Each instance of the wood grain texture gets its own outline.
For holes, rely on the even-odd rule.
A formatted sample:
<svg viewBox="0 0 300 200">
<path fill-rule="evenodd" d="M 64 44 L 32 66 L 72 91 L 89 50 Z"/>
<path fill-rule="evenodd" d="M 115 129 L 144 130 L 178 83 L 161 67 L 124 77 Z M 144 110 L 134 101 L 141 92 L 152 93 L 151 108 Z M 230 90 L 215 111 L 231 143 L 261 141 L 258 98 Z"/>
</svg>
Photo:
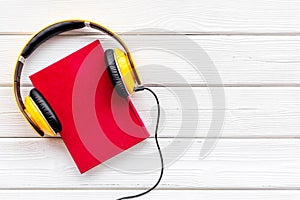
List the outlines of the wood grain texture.
<svg viewBox="0 0 300 200">
<path fill-rule="evenodd" d="M 199 158 L 199 151 L 204 140 L 200 139 L 194 139 L 192 145 L 184 152 L 180 152 L 177 147 L 191 139 L 181 139 L 174 141 L 170 139 L 161 139 L 160 142 L 167 166 L 164 177 L 158 188 L 163 189 L 248 189 L 300 189 L 300 164 L 299 160 L 300 152 L 299 139 L 220 139 L 215 147 L 205 159 Z M 152 171 L 159 168 L 159 160 L 156 149 L 154 139 L 149 139 L 84 174 L 80 175 L 60 138 L 45 139 L 25 138 L 1 138 L 0 143 L 0 189 L 25 189 L 55 188 L 76 189 L 84 188 L 89 189 L 123 189 L 148 188 L 157 180 L 158 170 Z"/>
<path fill-rule="evenodd" d="M 225 118 L 221 134 L 221 137 L 250 138 L 274 138 L 272 137 L 290 138 L 299 137 L 300 105 L 300 89 L 297 87 L 268 87 L 264 88 L 254 87 L 232 87 L 224 88 L 226 105 L 224 108 L 214 107 L 211 102 L 210 88 L 195 87 L 191 88 L 179 87 L 169 87 L 163 88 L 154 86 L 153 90 L 159 95 L 162 111 L 162 116 L 159 131 L 159 137 L 211 137 L 211 135 L 207 135 L 211 122 L 213 112 L 225 112 Z M 18 111 L 17 107 L 13 99 L 12 89 L 9 87 L 0 88 L 0 128 L 0 137 L 35 137 L 34 133 Z M 153 97 L 147 92 L 134 94 L 133 98 L 134 102 L 143 120 L 151 133 L 151 135 L 154 131 L 156 115 L 156 106 Z M 23 92 L 24 96 L 29 94 L 30 88 L 26 87 Z M 198 112 L 198 118 L 194 113 Z M 194 96 L 187 96 L 187 94 L 194 95 Z"/>
<path fill-rule="evenodd" d="M 188 196 L 189 199 L 194 200 L 204 199 L 207 200 L 241 200 L 239 199 L 248 200 L 298 200 L 300 195 L 299 191 L 281 190 L 277 191 L 255 190 L 247 191 L 249 190 L 215 190 L 211 191 L 207 190 L 199 190 L 201 191 L 193 190 L 156 190 L 146 196 L 138 198 L 142 200 L 159 199 L 184 199 Z M 0 198 L 7 200 L 13 200 L 22 198 L 24 200 L 50 200 L 54 199 L 59 200 L 80 200 L 88 198 L 90 200 L 106 199 L 109 200 L 114 199 L 131 194 L 136 194 L 142 191 L 140 190 L 102 190 L 98 191 L 92 190 L 12 190 L 0 190 Z"/>
<path fill-rule="evenodd" d="M 187 36 L 172 36 L 148 35 L 146 36 L 124 36 L 125 40 L 128 44 L 133 53 L 142 79 L 145 84 L 184 85 L 188 84 L 206 86 L 208 80 L 213 80 L 209 83 L 219 84 L 212 67 L 207 67 L 207 63 L 204 56 L 200 56 L 201 52 L 205 51 L 213 62 L 217 71 L 225 86 L 300 86 L 300 59 L 299 55 L 300 47 L 300 36 Z M 106 37 L 92 35 L 94 36 L 67 36 L 55 37 L 42 46 L 27 60 L 23 75 L 23 83 L 29 84 L 28 75 L 34 73 L 93 41 L 100 38 L 105 49 L 116 47 L 114 42 Z M 0 85 L 11 85 L 13 72 L 18 53 L 29 38 L 29 36 L 0 36 L 0 42 L 2 46 L 0 53 L 0 75 Z M 190 63 L 199 63 L 199 65 L 193 65 Z"/>
<path fill-rule="evenodd" d="M 17 55 L 32 33 L 49 24 L 62 19 L 81 18 L 93 20 L 102 24 L 121 34 L 133 53 L 144 83 L 151 86 L 159 96 L 162 107 L 162 116 L 159 135 L 167 165 L 162 182 L 156 190 L 141 199 L 184 199 L 231 200 L 298 200 L 300 196 L 300 102 L 300 22 L 300 0 L 252 0 L 228 1 L 214 0 L 160 1 L 156 0 L 134 1 L 97 1 L 63 0 L 17 1 L 1 0 L 0 5 L 0 185 L 0 199 L 11 200 L 19 199 L 32 200 L 68 199 L 73 200 L 92 199 L 112 199 L 140 192 L 151 186 L 157 180 L 159 162 L 153 137 L 84 174 L 80 175 L 64 144 L 60 138 L 37 138 L 20 114 L 13 100 L 12 85 L 13 69 Z M 109 38 L 86 29 L 82 31 L 74 31 L 51 39 L 27 60 L 23 76 L 23 94 L 28 94 L 30 84 L 28 76 L 96 39 L 101 39 L 104 48 L 115 48 L 115 43 Z M 212 69 L 206 68 L 204 63 L 194 66 L 190 63 L 199 60 L 200 47 L 204 50 L 213 62 L 225 87 L 226 106 L 222 108 L 212 106 L 210 89 L 207 85 L 207 79 L 216 80 Z M 133 100 L 143 120 L 152 134 L 156 115 L 153 97 L 146 93 L 134 94 Z M 212 112 L 225 112 L 225 119 L 220 139 L 212 138 L 207 133 L 211 120 Z M 183 136 L 178 137 L 178 130 L 182 122 L 189 124 L 199 123 L 195 129 L 188 125 L 182 129 Z M 207 141 L 216 142 L 216 146 L 210 151 L 202 146 Z M 185 91 L 189 91 L 195 96 L 196 104 L 192 104 L 191 98 L 185 96 Z M 211 153 L 202 160 L 199 155 L 202 150 L 207 150 Z M 182 117 L 182 112 L 190 112 L 190 116 Z M 195 68 L 199 67 L 203 75 L 196 73 Z M 199 118 L 193 117 L 192 113 L 199 113 Z M 212 85 L 216 86 L 220 83 L 215 81 Z M 186 55 L 193 55 L 188 60 Z M 182 108 L 183 101 L 187 106 Z"/>
<path fill-rule="evenodd" d="M 92 0 L 88 1 L 70 0 L 64 1 L 46 0 L 36 1 L 32 0 L 28 1 L 18 1 L 2 0 L 0 8 L 1 17 L 0 18 L 0 32 L 5 33 L 16 33 L 33 32 L 48 24 L 63 19 L 74 18 L 81 18 L 94 20 L 105 25 L 118 32 L 145 32 L 150 33 L 144 28 L 159 28 L 182 33 L 201 33 L 208 34 L 215 33 L 219 34 L 280 33 L 295 33 L 299 34 L 300 27 L 299 20 L 300 16 L 299 12 L 300 6 L 300 2 L 296 0 L 280 0 L 272 1 L 268 0 L 236 1 L 205 0 L 199 1 L 188 0 L 183 3 L 179 0 L 171 1 L 135 1 L 131 0 L 127 1 L 96 1 Z M 153 29 L 151 33 L 156 32 Z"/>
</svg>

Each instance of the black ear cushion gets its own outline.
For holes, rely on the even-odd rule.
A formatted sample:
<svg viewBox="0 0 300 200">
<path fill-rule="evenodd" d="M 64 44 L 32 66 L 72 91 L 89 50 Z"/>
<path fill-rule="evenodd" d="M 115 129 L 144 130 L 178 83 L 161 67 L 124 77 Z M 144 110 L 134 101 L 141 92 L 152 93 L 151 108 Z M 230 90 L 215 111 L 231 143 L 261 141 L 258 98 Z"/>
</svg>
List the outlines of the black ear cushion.
<svg viewBox="0 0 300 200">
<path fill-rule="evenodd" d="M 108 70 L 111 81 L 115 89 L 120 96 L 124 98 L 127 98 L 129 94 L 127 92 L 125 84 L 124 84 L 120 74 L 119 71 L 118 67 L 116 63 L 114 55 L 114 51 L 111 49 L 109 49 L 105 51 L 105 60 L 106 66 Z"/>
<path fill-rule="evenodd" d="M 62 130 L 62 127 L 60 121 L 59 122 L 58 118 L 46 100 L 42 95 L 37 89 L 32 89 L 29 94 L 31 98 L 37 106 L 49 124 L 56 134 Z"/>
</svg>

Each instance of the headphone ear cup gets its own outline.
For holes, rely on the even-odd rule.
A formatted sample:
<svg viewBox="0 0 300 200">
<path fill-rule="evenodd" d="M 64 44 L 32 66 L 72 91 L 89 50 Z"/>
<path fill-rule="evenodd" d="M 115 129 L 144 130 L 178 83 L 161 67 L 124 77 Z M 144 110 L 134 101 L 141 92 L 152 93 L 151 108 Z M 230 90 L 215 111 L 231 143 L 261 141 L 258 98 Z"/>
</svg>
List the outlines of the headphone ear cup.
<svg viewBox="0 0 300 200">
<path fill-rule="evenodd" d="M 125 86 L 126 87 L 129 94 L 133 94 L 134 92 L 134 88 L 138 85 L 137 82 L 136 77 L 134 74 L 133 68 L 132 67 L 130 63 L 127 55 L 125 52 L 118 48 L 115 48 L 114 51 L 114 55 L 115 61 L 122 79 Z M 136 69 L 135 71 L 137 72 Z"/>
<path fill-rule="evenodd" d="M 114 87 L 117 92 L 121 97 L 126 98 L 127 98 L 129 94 L 123 81 L 118 68 L 117 64 L 115 60 L 114 51 L 111 49 L 109 49 L 105 51 L 105 60 L 106 66 L 108 70 L 109 76 Z"/>
<path fill-rule="evenodd" d="M 25 103 L 25 108 L 24 110 L 33 122 L 44 134 L 40 136 L 44 136 L 45 133 L 46 134 L 51 136 L 55 136 L 55 134 L 53 130 L 50 126 L 49 124 L 36 105 L 33 101 L 28 95 L 27 97 L 26 95 L 24 105 Z"/>
<path fill-rule="evenodd" d="M 46 100 L 42 95 L 37 89 L 32 89 L 30 92 L 30 97 L 43 116 L 44 118 L 55 133 L 59 133 L 62 129 L 62 128 L 61 124 L 56 115 Z"/>
</svg>

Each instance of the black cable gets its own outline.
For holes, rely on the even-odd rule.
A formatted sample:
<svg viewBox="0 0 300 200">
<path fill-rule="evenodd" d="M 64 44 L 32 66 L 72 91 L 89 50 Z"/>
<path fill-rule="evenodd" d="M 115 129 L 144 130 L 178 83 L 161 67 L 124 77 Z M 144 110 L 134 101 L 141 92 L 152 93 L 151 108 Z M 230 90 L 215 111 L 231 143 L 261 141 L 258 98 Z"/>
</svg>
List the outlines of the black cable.
<svg viewBox="0 0 300 200">
<path fill-rule="evenodd" d="M 160 117 L 160 106 L 158 98 L 154 91 L 146 87 L 140 86 L 139 87 L 135 89 L 135 93 L 136 92 L 144 90 L 147 90 L 152 93 L 156 100 L 157 104 L 157 119 L 155 131 L 155 140 L 157 148 L 159 153 L 161 164 L 161 172 L 159 178 L 156 183 L 152 187 L 145 191 L 141 193 L 135 195 L 123 197 L 116 200 L 121 200 L 134 198 L 142 196 L 148 193 L 157 187 L 161 180 L 163 175 L 164 169 L 164 165 L 162 153 L 158 142 L 158 137 L 157 137 L 159 121 Z"/>
</svg>

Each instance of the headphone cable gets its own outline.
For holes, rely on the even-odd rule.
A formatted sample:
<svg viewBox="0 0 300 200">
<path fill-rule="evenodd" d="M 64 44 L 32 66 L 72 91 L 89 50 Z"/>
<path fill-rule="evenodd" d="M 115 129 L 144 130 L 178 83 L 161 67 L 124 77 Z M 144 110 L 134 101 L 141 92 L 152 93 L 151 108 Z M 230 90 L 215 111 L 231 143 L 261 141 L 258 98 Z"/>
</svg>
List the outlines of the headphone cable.
<svg viewBox="0 0 300 200">
<path fill-rule="evenodd" d="M 157 118 L 155 132 L 155 140 L 157 148 L 159 153 L 161 164 L 161 170 L 160 175 L 157 181 L 152 187 L 145 191 L 141 193 L 135 195 L 123 197 L 116 200 L 119 200 L 130 199 L 142 196 L 148 193 L 156 188 L 159 184 L 162 178 L 164 170 L 164 163 L 162 154 L 160 146 L 158 142 L 158 138 L 157 136 L 158 132 L 158 128 L 160 116 L 160 106 L 158 98 L 154 91 L 149 88 L 142 86 L 137 86 L 139 87 L 135 88 L 135 92 L 141 91 L 143 90 L 147 90 L 155 97 L 157 105 Z"/>
</svg>

